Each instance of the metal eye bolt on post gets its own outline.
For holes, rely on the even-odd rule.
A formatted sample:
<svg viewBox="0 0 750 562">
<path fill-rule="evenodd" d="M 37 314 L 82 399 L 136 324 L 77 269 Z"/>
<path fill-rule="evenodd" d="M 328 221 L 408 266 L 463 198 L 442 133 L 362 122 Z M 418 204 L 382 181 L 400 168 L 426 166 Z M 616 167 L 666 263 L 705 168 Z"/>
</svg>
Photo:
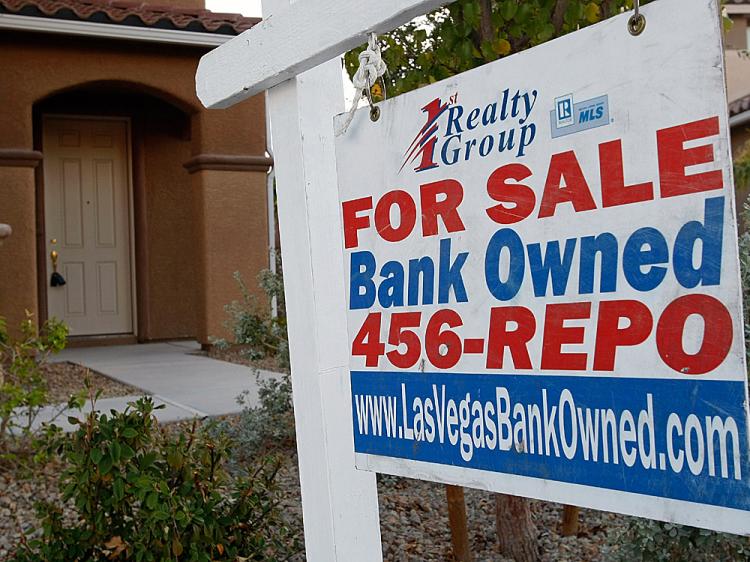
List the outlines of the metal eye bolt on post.
<svg viewBox="0 0 750 562">
<path fill-rule="evenodd" d="M 632 36 L 636 36 L 640 35 L 645 29 L 646 25 L 646 19 L 644 15 L 640 12 L 640 0 L 635 0 L 634 7 L 634 11 L 633 15 L 629 18 L 628 23 L 628 29 Z"/>
</svg>

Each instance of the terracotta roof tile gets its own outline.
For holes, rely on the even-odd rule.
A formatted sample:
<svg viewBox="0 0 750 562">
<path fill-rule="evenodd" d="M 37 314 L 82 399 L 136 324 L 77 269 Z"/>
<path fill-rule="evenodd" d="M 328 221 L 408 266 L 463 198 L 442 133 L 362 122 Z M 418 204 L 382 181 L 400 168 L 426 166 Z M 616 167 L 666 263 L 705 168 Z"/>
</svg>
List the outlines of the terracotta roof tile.
<svg viewBox="0 0 750 562">
<path fill-rule="evenodd" d="M 178 30 L 236 35 L 250 28 L 260 20 L 256 18 L 245 17 L 239 14 L 216 13 L 203 9 L 182 8 L 163 5 L 148 4 L 141 1 L 115 0 L 0 0 L 0 13 L 4 13 L 61 19 L 146 27 L 154 27 Z"/>
</svg>

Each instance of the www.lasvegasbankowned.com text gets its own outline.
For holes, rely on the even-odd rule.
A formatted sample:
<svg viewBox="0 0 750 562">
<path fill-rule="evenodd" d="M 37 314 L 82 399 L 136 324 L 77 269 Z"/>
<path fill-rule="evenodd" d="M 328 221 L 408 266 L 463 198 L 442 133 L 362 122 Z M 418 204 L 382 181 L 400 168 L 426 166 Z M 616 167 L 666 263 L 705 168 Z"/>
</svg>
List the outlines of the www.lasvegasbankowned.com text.
<svg viewBox="0 0 750 562">
<path fill-rule="evenodd" d="M 718 410 L 711 406 L 712 395 L 744 391 L 736 382 L 701 381 L 698 389 L 703 399 L 695 403 L 683 395 L 685 386 L 668 379 L 659 380 L 548 376 L 531 390 L 517 375 L 442 375 L 438 373 L 377 373 L 365 371 L 352 373 L 354 429 L 359 451 L 434 462 L 437 458 L 454 465 L 547 478 L 554 473 L 557 480 L 649 492 L 649 488 L 661 486 L 668 476 L 673 480 L 672 497 L 689 500 L 693 494 L 742 507 L 748 499 L 731 495 L 717 484 L 740 483 L 747 469 L 740 453 L 740 441 L 745 438 L 741 412 Z"/>
</svg>

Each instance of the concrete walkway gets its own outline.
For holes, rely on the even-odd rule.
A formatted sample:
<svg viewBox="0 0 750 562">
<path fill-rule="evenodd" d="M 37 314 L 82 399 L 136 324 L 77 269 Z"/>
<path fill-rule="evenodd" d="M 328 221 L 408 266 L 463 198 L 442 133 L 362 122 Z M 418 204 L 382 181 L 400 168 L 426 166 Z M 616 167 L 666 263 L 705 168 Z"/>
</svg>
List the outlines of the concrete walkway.
<svg viewBox="0 0 750 562">
<path fill-rule="evenodd" d="M 247 390 L 246 404 L 258 405 L 258 387 L 253 369 L 246 367 L 212 359 L 199 355 L 200 347 L 196 342 L 176 342 L 119 346 L 66 349 L 52 359 L 57 362 L 66 361 L 82 365 L 111 378 L 139 389 L 152 396 L 157 404 L 165 404 L 165 409 L 156 412 L 157 418 L 162 422 L 235 413 L 241 410 L 236 398 Z M 104 399 L 97 402 L 97 409 L 105 412 L 111 409 L 123 410 L 128 403 L 139 397 L 133 396 Z M 59 416 L 55 423 L 68 430 L 67 417 L 86 415 L 79 411 L 68 411 Z M 59 408 L 49 407 L 39 417 L 39 422 L 49 420 Z M 279 376 L 274 373 L 262 371 L 260 376 L 267 377 Z"/>
</svg>

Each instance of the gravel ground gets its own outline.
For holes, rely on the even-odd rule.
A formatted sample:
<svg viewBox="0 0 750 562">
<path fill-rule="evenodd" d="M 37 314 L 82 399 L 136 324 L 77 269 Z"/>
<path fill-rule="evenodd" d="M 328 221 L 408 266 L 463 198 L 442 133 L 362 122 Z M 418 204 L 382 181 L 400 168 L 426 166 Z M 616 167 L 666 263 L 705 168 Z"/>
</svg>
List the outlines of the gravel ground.
<svg viewBox="0 0 750 562">
<path fill-rule="evenodd" d="M 385 562 L 453 562 L 444 485 L 410 479 L 378 475 L 378 490 L 383 551 Z M 562 537 L 559 533 L 563 509 L 562 505 L 533 501 L 532 506 L 533 518 L 538 530 L 543 562 L 606 562 L 607 556 L 601 551 L 609 533 L 615 535 L 625 528 L 626 518 L 615 514 L 590 510 L 581 510 L 579 532 L 577 537 Z M 483 491 L 465 489 L 469 533 L 475 562 L 514 562 L 499 555 L 495 527 L 495 504 L 493 494 Z M 296 451 L 287 451 L 288 461 L 279 473 L 278 481 L 284 493 L 283 507 L 292 523 L 302 532 L 302 515 Z M 273 358 L 259 361 L 249 359 L 237 349 L 222 350 L 214 348 L 207 354 L 213 358 L 246 365 L 255 368 L 283 371 Z M 296 560 L 304 561 L 304 554 Z"/>
<path fill-rule="evenodd" d="M 444 485 L 410 479 L 378 475 L 378 490 L 383 551 L 385 562 L 453 562 Z M 562 537 L 559 533 L 563 509 L 562 505 L 533 501 L 532 506 L 533 518 L 538 530 L 543 562 L 606 562 L 607 556 L 601 551 L 609 533 L 615 535 L 625 528 L 626 518 L 615 514 L 590 510 L 581 510 L 579 532 L 577 537 Z M 469 533 L 475 562 L 513 562 L 499 554 L 495 528 L 495 503 L 493 494 L 483 491 L 465 489 Z M 296 452 L 291 450 L 287 452 L 288 461 L 279 473 L 278 481 L 284 493 L 283 506 L 290 520 L 302 531 L 301 503 Z M 263 369 L 283 371 L 273 358 L 258 361 L 249 359 L 236 348 L 227 350 L 213 349 L 207 354 L 213 358 Z M 297 559 L 304 560 L 304 554 Z"/>
<path fill-rule="evenodd" d="M 36 470 L 32 480 L 19 467 L 12 470 L 0 470 L 0 527 L 0 561 L 5 560 L 17 545 L 23 529 L 28 532 L 37 525 L 34 506 L 35 502 L 44 500 L 55 501 L 58 497 L 57 479 L 60 471 L 59 465 L 50 464 L 40 470 Z"/>
<path fill-rule="evenodd" d="M 210 357 L 210 358 L 247 366 L 256 369 L 266 370 L 274 372 L 288 372 L 288 367 L 282 366 L 276 357 L 267 357 L 259 359 L 251 359 L 243 350 L 243 346 L 233 346 L 227 349 L 221 349 L 215 346 L 207 352 L 198 352 L 199 354 Z"/>
<path fill-rule="evenodd" d="M 385 562 L 453 562 L 444 485 L 409 479 L 378 475 L 378 490 L 383 551 Z M 608 533 L 615 533 L 624 527 L 625 519 L 615 514 L 581 509 L 579 533 L 577 537 L 560 537 L 559 530 L 562 514 L 562 505 L 532 501 L 533 516 L 538 529 L 543 562 L 604 562 L 606 558 L 601 551 Z M 465 493 L 469 531 L 475 562 L 514 562 L 499 555 L 495 531 L 495 506 L 493 494 L 487 492 L 467 489 Z M 290 519 L 301 528 L 301 505 L 296 456 L 292 452 L 289 461 L 279 473 L 279 483 L 285 492 L 284 508 Z"/>
<path fill-rule="evenodd" d="M 101 390 L 101 398 L 107 398 L 132 395 L 141 395 L 145 393 L 138 389 L 122 383 L 79 365 L 67 362 L 45 364 L 42 368 L 49 385 L 49 403 L 62 403 L 67 401 L 70 396 L 84 390 L 84 381 L 88 375 L 92 389 L 96 391 Z"/>
</svg>

